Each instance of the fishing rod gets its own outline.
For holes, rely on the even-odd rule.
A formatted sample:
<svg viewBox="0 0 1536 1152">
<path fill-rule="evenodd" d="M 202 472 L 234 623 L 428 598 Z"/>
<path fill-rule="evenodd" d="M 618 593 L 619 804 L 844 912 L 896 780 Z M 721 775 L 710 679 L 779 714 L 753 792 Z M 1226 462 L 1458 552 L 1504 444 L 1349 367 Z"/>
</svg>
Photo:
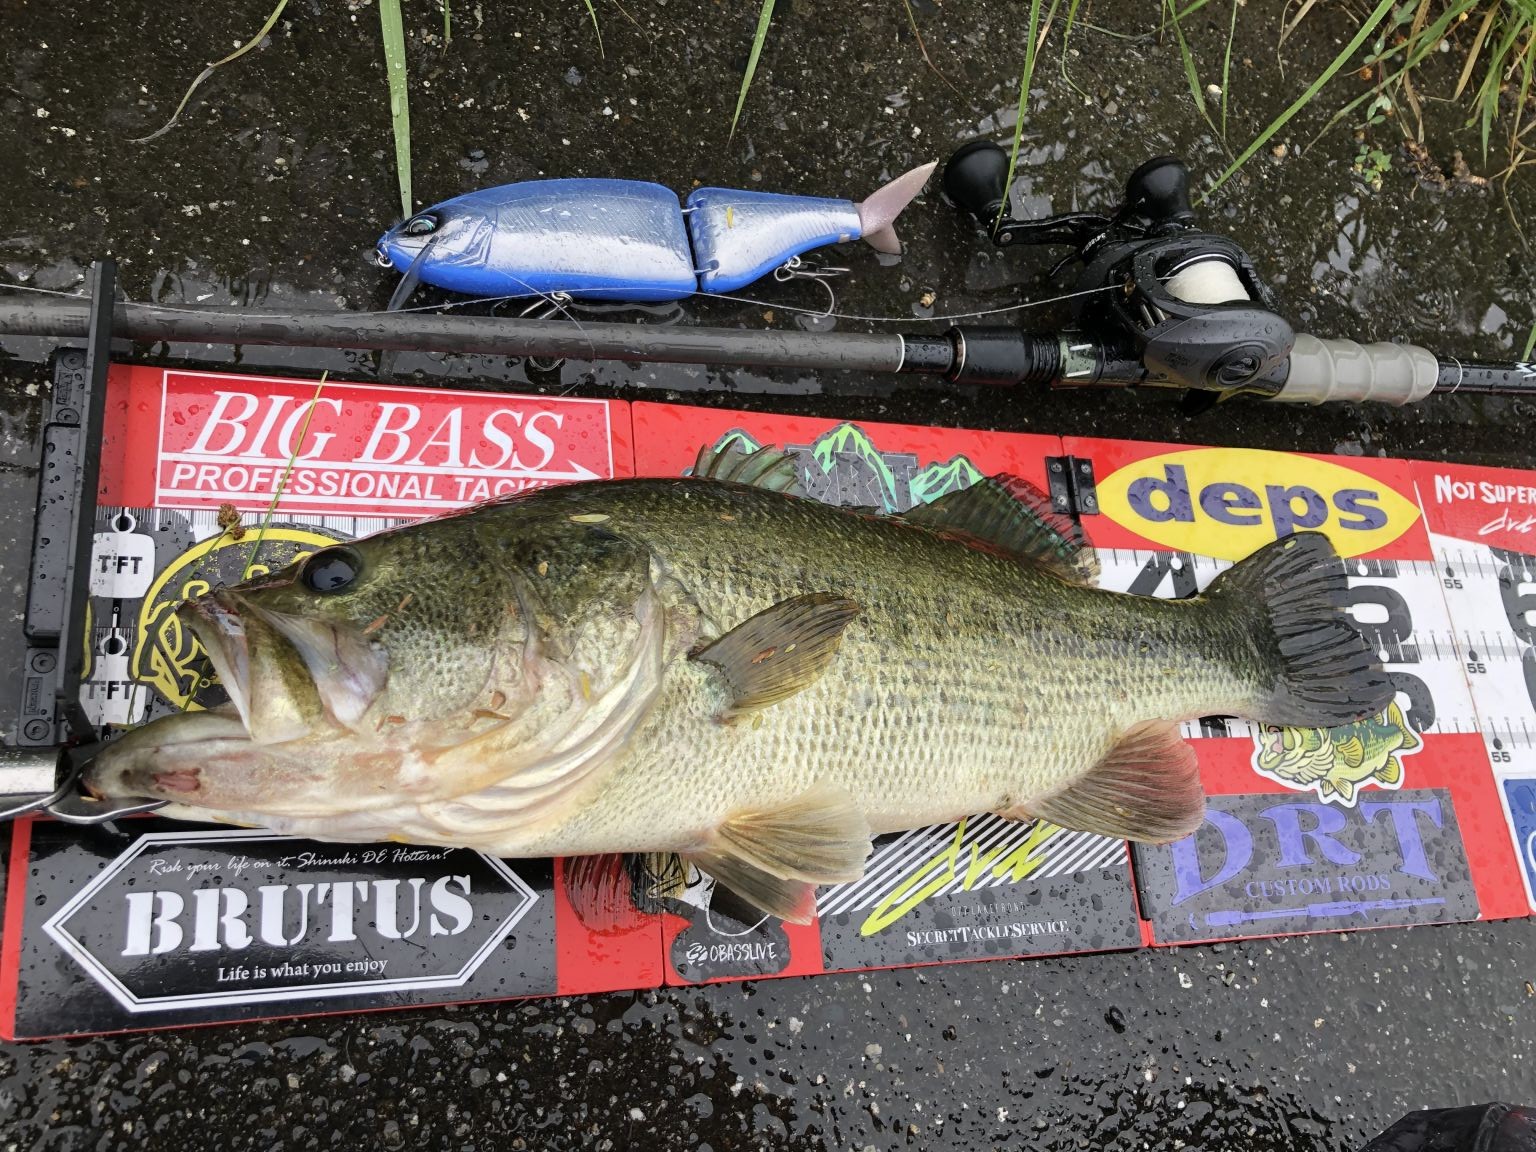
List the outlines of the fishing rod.
<svg viewBox="0 0 1536 1152">
<path fill-rule="evenodd" d="M 1008 154 L 993 142 L 978 140 L 962 146 L 947 162 L 941 183 L 949 200 L 981 223 L 997 246 L 1062 245 L 1072 250 L 1066 261 L 1081 262 L 1071 331 L 1033 331 L 1006 325 L 959 325 L 940 333 L 821 333 L 694 326 L 655 326 L 437 314 L 415 311 L 364 313 L 308 311 L 272 312 L 213 306 L 166 306 L 117 301 L 110 318 L 113 335 L 137 341 L 318 347 L 899 374 L 973 385 L 1087 387 L 1153 386 L 1185 390 L 1188 408 L 1197 410 L 1237 394 L 1294 403 L 1367 400 L 1406 405 L 1437 393 L 1536 395 L 1536 364 L 1465 361 L 1411 345 L 1319 338 L 1292 330 L 1247 254 L 1231 240 L 1196 227 L 1186 165 L 1172 157 L 1154 158 L 1130 175 L 1123 204 L 1111 215 L 1077 212 L 1024 221 L 1006 215 Z M 0 299 L 0 334 L 77 339 L 91 330 L 91 306 L 84 298 Z"/>
</svg>

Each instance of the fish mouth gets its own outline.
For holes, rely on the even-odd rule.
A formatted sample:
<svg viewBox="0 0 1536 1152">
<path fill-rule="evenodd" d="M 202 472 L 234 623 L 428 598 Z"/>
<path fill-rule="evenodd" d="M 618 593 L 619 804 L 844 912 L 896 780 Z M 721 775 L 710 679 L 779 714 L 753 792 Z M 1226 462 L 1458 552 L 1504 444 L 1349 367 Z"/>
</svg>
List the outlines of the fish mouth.
<svg viewBox="0 0 1536 1152">
<path fill-rule="evenodd" d="M 243 722 L 249 727 L 250 699 L 250 663 L 246 632 L 235 594 L 223 589 L 218 589 L 205 596 L 183 603 L 177 610 L 178 617 L 201 644 Z"/>
<path fill-rule="evenodd" d="M 305 736 L 312 727 L 326 722 L 353 729 L 386 686 L 388 655 L 358 629 L 306 616 L 296 616 L 265 609 L 235 589 L 218 589 L 181 606 L 177 613 L 202 645 L 251 737 L 259 743 L 276 743 Z"/>
<path fill-rule="evenodd" d="M 203 766 L 222 755 L 237 753 L 251 746 L 243 721 L 229 705 L 223 705 L 207 711 L 185 712 L 128 731 L 103 749 L 86 767 L 80 782 L 87 794 L 103 800 L 135 795 L 186 802 L 203 788 Z"/>
</svg>

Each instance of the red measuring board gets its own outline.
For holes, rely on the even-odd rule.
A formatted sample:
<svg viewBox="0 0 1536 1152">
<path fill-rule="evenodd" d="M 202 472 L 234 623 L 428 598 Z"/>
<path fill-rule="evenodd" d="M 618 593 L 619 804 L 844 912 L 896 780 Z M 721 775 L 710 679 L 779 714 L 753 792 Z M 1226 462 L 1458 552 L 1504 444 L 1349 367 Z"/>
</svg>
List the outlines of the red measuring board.
<svg viewBox="0 0 1536 1152">
<path fill-rule="evenodd" d="M 1100 509 L 1082 520 L 1103 561 L 1105 586 L 1157 595 L 1189 594 L 1229 563 L 1290 529 L 1323 529 L 1348 559 L 1353 616 L 1399 682 L 1397 708 L 1353 732 L 1275 733 L 1215 718 L 1190 724 L 1213 814 L 1187 843 L 1158 849 L 988 815 L 878 838 L 864 880 L 821 890 L 815 924 L 792 926 L 755 917 L 699 872 L 662 908 L 594 931 L 572 909 L 566 861 L 499 861 L 465 850 L 322 844 L 146 817 L 95 830 L 22 820 L 12 834 L 0 959 L 0 1035 L 22 1038 L 1093 950 L 1245 936 L 1526 914 L 1536 865 L 1536 675 L 1532 675 L 1534 474 L 1386 461 L 1016 435 L 582 399 L 520 396 L 115 367 L 110 378 L 82 703 L 99 724 L 136 724 L 216 695 L 172 609 L 189 594 L 240 579 L 277 488 L 256 568 L 276 567 L 309 550 L 530 486 L 610 477 L 684 474 L 703 445 L 769 443 L 794 452 L 812 498 L 895 512 L 1004 471 L 1046 487 L 1052 463 L 1090 462 Z"/>
</svg>

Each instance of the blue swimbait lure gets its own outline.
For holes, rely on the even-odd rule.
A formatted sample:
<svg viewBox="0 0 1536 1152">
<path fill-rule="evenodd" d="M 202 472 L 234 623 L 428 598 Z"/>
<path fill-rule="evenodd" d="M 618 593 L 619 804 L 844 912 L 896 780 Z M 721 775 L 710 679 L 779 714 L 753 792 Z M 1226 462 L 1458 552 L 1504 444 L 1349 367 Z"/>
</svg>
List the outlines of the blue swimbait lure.
<svg viewBox="0 0 1536 1152">
<path fill-rule="evenodd" d="M 922 188 L 936 165 L 929 163 L 898 177 L 861 202 L 718 188 L 696 188 L 681 207 L 675 193 L 659 184 L 619 179 L 558 179 L 521 182 L 482 190 L 444 201 L 384 233 L 377 247 L 377 261 L 418 281 L 451 291 L 483 296 L 530 296 L 560 293 L 589 300 L 670 301 L 701 292 L 734 292 L 810 249 L 862 239 L 881 252 L 900 252 L 893 221 Z"/>
</svg>

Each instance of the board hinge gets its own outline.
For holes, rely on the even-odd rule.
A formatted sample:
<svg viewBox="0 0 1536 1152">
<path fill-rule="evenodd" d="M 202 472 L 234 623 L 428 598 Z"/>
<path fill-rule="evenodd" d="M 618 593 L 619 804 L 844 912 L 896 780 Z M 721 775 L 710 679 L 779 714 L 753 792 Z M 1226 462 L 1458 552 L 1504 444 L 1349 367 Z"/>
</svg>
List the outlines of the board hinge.
<svg viewBox="0 0 1536 1152">
<path fill-rule="evenodd" d="M 1065 455 L 1046 458 L 1048 484 L 1053 511 L 1074 516 L 1097 515 L 1100 511 L 1097 499 L 1096 486 L 1092 463 L 1089 459 Z"/>
</svg>

